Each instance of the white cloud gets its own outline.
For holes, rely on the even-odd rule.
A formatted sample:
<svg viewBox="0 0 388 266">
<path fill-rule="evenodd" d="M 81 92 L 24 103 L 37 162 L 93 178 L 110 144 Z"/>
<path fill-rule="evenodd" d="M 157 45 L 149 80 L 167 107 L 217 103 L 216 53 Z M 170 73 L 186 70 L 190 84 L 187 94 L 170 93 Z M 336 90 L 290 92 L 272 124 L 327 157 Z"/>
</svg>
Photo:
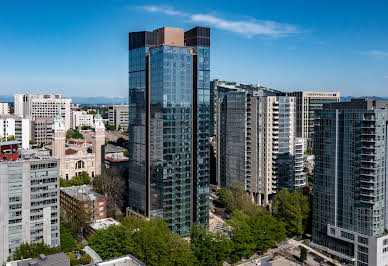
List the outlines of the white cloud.
<svg viewBox="0 0 388 266">
<path fill-rule="evenodd" d="M 367 51 L 360 53 L 363 54 L 371 56 L 383 57 L 388 56 L 388 52 L 387 51 L 375 50 L 369 50 L 371 51 Z"/>
<path fill-rule="evenodd" d="M 142 6 L 141 8 L 148 12 L 157 13 L 162 13 L 168 15 L 186 16 L 190 15 L 173 9 L 173 8 L 168 7 L 156 6 Z"/>
<path fill-rule="evenodd" d="M 213 15 L 207 14 L 190 14 L 175 10 L 175 9 L 167 7 L 153 6 L 141 6 L 142 9 L 148 12 L 156 13 L 160 13 L 168 15 L 172 15 L 183 16 L 188 17 L 191 22 L 201 23 L 203 25 L 224 30 L 229 31 L 240 34 L 250 37 L 257 35 L 276 37 L 284 36 L 301 32 L 297 26 L 283 23 L 279 23 L 274 21 L 267 21 L 251 19 L 252 20 L 244 20 L 236 21 L 224 19 Z"/>
</svg>

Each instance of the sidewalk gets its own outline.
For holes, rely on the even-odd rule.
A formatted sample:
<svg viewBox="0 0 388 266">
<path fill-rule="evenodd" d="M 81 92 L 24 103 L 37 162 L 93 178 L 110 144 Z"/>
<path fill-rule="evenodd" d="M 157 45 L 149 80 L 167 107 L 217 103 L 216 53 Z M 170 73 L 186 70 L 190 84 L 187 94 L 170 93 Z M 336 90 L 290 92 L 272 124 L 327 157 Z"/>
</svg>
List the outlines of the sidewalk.
<svg viewBox="0 0 388 266">
<path fill-rule="evenodd" d="M 293 239 L 289 239 L 288 242 L 290 244 L 296 246 L 296 247 L 301 246 L 305 247 L 309 252 L 313 253 L 327 261 L 328 261 L 336 265 L 341 266 L 341 264 L 337 262 L 336 262 L 332 259 L 317 251 L 301 242 L 297 241 Z"/>
</svg>

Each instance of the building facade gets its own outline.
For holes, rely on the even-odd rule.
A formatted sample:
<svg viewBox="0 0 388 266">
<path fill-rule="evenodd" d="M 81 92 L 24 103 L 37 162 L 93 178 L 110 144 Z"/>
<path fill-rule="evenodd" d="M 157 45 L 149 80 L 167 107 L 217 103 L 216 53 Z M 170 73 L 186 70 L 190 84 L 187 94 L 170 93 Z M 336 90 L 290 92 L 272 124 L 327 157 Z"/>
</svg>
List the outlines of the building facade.
<svg viewBox="0 0 388 266">
<path fill-rule="evenodd" d="M 29 142 L 31 138 L 31 134 L 30 129 L 31 129 L 30 120 L 28 119 L 21 118 L 17 116 L 13 115 L 0 115 L 0 140 L 2 139 L 5 141 L 10 138 L 14 137 L 16 141 L 17 140 L 21 142 L 21 146 L 24 150 L 29 148 Z"/>
<path fill-rule="evenodd" d="M 229 186 L 235 184 L 241 184 L 245 190 L 250 192 L 253 198 L 258 204 L 267 205 L 271 203 L 274 196 L 280 188 L 294 189 L 297 182 L 299 187 L 306 185 L 300 173 L 299 160 L 301 159 L 303 171 L 303 152 L 296 148 L 296 143 L 300 147 L 295 135 L 295 97 L 279 96 L 279 92 L 258 86 L 246 85 L 234 90 L 227 91 L 224 99 L 220 98 L 219 113 L 217 136 L 218 140 L 217 177 L 221 186 Z"/>
<path fill-rule="evenodd" d="M 63 119 L 66 129 L 69 129 L 71 126 L 71 99 L 66 99 L 62 98 L 61 94 L 14 94 L 14 110 L 15 115 L 30 119 L 38 118 L 43 117 L 49 117 L 54 118 L 59 113 Z"/>
<path fill-rule="evenodd" d="M 299 91 L 286 94 L 290 96 L 296 97 L 296 131 L 297 137 L 303 138 L 307 140 L 307 145 L 311 147 L 313 146 L 314 132 L 314 123 L 315 111 L 323 109 L 323 105 L 329 103 L 334 103 L 340 101 L 340 92 L 314 92 Z"/>
<path fill-rule="evenodd" d="M 71 127 L 74 129 L 84 126 L 86 126 L 93 127 L 94 123 L 94 118 L 92 114 L 89 114 L 85 111 L 72 111 L 71 114 Z"/>
<path fill-rule="evenodd" d="M 7 114 L 9 114 L 10 109 L 8 103 L 0 103 L 0 115 Z"/>
<path fill-rule="evenodd" d="M 60 205 L 65 217 L 71 221 L 73 219 L 77 219 L 77 217 L 84 217 L 89 222 L 94 222 L 94 221 L 107 218 L 107 197 L 104 196 L 94 191 L 92 185 L 81 185 L 83 186 L 64 187 L 60 188 Z"/>
<path fill-rule="evenodd" d="M 91 143 L 82 139 L 66 140 L 66 129 L 62 118 L 59 114 L 54 120 L 54 137 L 51 146 L 51 152 L 53 156 L 59 159 L 59 176 L 66 179 L 70 179 L 84 171 L 88 173 L 92 177 L 101 173 L 104 166 L 102 162 L 104 161 L 103 148 L 105 144 L 105 127 L 99 114 L 97 114 L 94 121 L 93 133 Z"/>
<path fill-rule="evenodd" d="M 181 29 L 163 28 L 150 32 L 133 32 L 129 34 L 129 176 L 129 212 L 134 215 L 157 216 L 164 219 L 172 231 L 184 235 L 189 233 L 193 223 L 208 226 L 209 214 L 210 147 L 209 143 L 210 109 L 210 28 L 196 27 L 185 32 Z"/>
<path fill-rule="evenodd" d="M 127 105 L 113 105 L 108 107 L 108 124 L 111 125 L 115 126 L 116 130 L 120 129 L 119 128 L 124 130 L 124 131 L 128 130 L 128 118 L 129 106 Z"/>
<path fill-rule="evenodd" d="M 40 118 L 36 118 L 31 121 L 31 138 L 34 143 L 40 145 L 44 145 L 49 143 L 53 141 L 54 133 L 53 134 L 54 119 L 50 117 L 42 117 Z"/>
<path fill-rule="evenodd" d="M 33 150 L 18 150 L 18 141 L 0 143 L 1 156 L 0 169 L 0 261 L 4 263 L 11 254 L 23 243 L 28 242 L 43 242 L 52 247 L 60 245 L 59 230 L 59 189 L 58 166 L 58 160 L 52 157 L 40 154 Z"/>
<path fill-rule="evenodd" d="M 382 101 L 367 99 L 352 99 L 352 102 L 334 103 L 325 105 L 324 109 L 316 112 L 314 143 L 315 162 L 313 184 L 313 201 L 312 238 L 315 245 L 329 253 L 335 255 L 345 262 L 355 265 L 363 266 L 388 265 L 388 230 L 387 194 L 388 190 L 387 181 L 387 118 L 388 101 Z"/>
</svg>

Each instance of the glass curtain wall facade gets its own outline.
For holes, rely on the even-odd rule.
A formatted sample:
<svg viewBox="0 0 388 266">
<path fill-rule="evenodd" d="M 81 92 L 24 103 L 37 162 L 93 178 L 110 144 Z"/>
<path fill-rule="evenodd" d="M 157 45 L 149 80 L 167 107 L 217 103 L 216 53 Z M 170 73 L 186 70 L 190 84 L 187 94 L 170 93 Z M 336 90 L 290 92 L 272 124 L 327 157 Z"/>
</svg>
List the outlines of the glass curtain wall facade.
<svg viewBox="0 0 388 266">
<path fill-rule="evenodd" d="M 132 49 L 131 40 L 137 33 L 130 33 L 129 102 L 130 113 L 129 118 L 129 212 L 134 215 L 161 217 L 166 221 L 172 231 L 184 235 L 189 233 L 193 223 L 208 226 L 210 167 L 209 121 L 210 112 L 209 47 L 199 45 L 210 45 L 210 29 L 197 27 L 181 35 L 173 28 L 175 35 L 171 36 L 168 28 L 159 29 L 152 32 L 141 32 L 145 37 L 141 39 L 144 46 Z M 171 38 L 177 38 L 177 42 L 185 40 L 185 46 L 165 45 L 165 42 L 175 43 Z M 131 68 L 131 62 L 139 67 L 135 69 Z M 148 45 L 146 34 L 150 35 Z M 136 63 L 139 57 L 141 62 Z"/>
</svg>

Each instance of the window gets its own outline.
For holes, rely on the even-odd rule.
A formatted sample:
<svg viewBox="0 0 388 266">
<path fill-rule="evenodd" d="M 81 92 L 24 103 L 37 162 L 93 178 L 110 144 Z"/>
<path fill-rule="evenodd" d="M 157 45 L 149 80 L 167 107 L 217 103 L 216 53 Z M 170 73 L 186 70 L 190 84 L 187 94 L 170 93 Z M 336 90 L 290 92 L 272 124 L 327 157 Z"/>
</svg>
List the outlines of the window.
<svg viewBox="0 0 388 266">
<path fill-rule="evenodd" d="M 363 246 L 358 245 L 358 251 L 365 253 L 368 253 L 368 248 Z"/>
<path fill-rule="evenodd" d="M 343 231 L 341 231 L 341 237 L 346 238 L 350 240 L 354 240 L 354 235 L 350 233 Z"/>
<path fill-rule="evenodd" d="M 364 244 L 368 245 L 368 239 L 364 237 L 358 236 L 358 242 Z"/>
<path fill-rule="evenodd" d="M 336 232 L 335 228 L 330 228 L 330 233 L 334 235 L 335 235 Z"/>
<path fill-rule="evenodd" d="M 385 245 L 383 246 L 388 245 L 388 238 L 383 240 L 383 245 Z"/>
</svg>

